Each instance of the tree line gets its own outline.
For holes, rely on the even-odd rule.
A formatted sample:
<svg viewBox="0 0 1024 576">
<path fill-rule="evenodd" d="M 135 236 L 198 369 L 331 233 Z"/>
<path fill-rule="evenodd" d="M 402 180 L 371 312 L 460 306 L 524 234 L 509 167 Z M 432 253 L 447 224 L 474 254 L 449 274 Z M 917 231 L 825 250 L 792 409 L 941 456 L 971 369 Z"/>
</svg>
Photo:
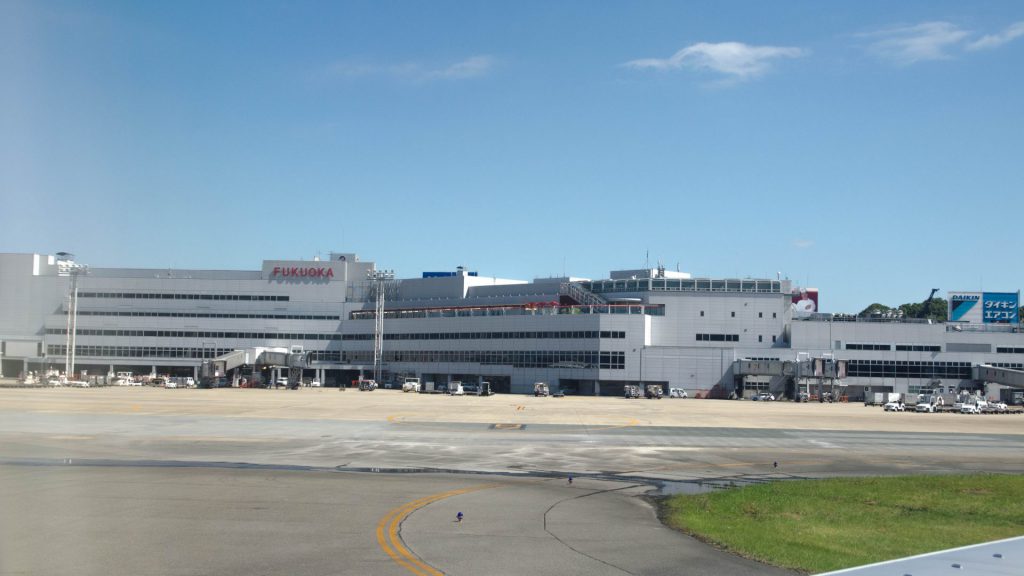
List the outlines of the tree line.
<svg viewBox="0 0 1024 576">
<path fill-rule="evenodd" d="M 894 307 L 890 307 L 880 303 L 873 303 L 860 312 L 857 316 L 866 317 L 875 316 L 894 315 L 906 318 L 920 318 L 943 322 L 948 320 L 948 303 L 946 299 L 935 297 L 928 301 L 916 303 L 907 303 Z M 1024 306 L 1020 306 L 1018 318 L 1024 318 Z"/>
</svg>

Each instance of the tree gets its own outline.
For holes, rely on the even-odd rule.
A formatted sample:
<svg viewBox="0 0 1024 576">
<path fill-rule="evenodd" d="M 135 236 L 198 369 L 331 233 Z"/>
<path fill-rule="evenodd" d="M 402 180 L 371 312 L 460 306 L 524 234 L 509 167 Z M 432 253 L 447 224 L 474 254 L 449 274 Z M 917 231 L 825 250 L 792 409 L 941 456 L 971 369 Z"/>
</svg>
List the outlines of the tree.
<svg viewBox="0 0 1024 576">
<path fill-rule="evenodd" d="M 858 314 L 858 316 L 865 317 L 876 314 L 881 314 L 892 311 L 892 308 L 882 304 L 878 303 L 873 303 L 866 308 Z"/>
<path fill-rule="evenodd" d="M 940 298 L 932 298 L 931 300 L 919 303 L 908 303 L 902 304 L 895 308 L 890 307 L 880 303 L 874 303 L 870 305 L 861 312 L 859 316 L 864 317 L 889 313 L 897 311 L 901 312 L 904 318 L 919 318 L 942 322 L 947 320 L 948 311 L 947 300 Z"/>
</svg>

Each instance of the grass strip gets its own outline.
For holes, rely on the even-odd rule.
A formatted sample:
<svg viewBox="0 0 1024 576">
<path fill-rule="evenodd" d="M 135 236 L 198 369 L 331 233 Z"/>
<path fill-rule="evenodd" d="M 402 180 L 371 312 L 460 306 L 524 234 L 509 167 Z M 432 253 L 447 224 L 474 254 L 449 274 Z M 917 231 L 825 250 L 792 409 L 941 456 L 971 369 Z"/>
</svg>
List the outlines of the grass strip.
<svg viewBox="0 0 1024 576">
<path fill-rule="evenodd" d="M 678 495 L 663 500 L 662 516 L 670 526 L 744 556 L 771 564 L 811 573 L 834 570 L 999 539 L 1024 535 L 1024 475 L 971 474 L 967 475 L 851 478 L 799 481 L 783 481 L 698 495 Z"/>
</svg>

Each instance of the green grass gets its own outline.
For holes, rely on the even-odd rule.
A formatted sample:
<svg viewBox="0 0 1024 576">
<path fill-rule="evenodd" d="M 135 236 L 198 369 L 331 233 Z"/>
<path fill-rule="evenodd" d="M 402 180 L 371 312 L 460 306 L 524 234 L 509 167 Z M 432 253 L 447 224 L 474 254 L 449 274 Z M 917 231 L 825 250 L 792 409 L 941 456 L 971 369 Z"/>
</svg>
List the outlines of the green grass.
<svg viewBox="0 0 1024 576">
<path fill-rule="evenodd" d="M 663 500 L 663 515 L 668 525 L 742 555 L 771 564 L 813 573 L 833 570 L 993 540 L 1024 535 L 1024 476 L 975 474 L 969 475 L 836 479 L 803 481 L 784 481 L 705 494 L 674 496 Z"/>
</svg>

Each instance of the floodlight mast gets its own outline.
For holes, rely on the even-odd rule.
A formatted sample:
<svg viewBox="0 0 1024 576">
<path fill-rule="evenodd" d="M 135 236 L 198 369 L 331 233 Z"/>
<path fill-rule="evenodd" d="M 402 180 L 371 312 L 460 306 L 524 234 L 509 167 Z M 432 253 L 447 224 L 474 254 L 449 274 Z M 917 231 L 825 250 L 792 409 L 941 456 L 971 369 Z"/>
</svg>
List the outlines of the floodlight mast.
<svg viewBox="0 0 1024 576">
<path fill-rule="evenodd" d="M 69 380 L 74 379 L 78 301 L 78 281 L 80 276 L 88 273 L 88 266 L 73 262 L 74 255 L 64 252 L 57 253 L 58 275 L 70 277 L 69 289 L 68 293 L 67 330 L 65 361 L 65 377 Z"/>
<path fill-rule="evenodd" d="M 384 317 L 384 287 L 386 282 L 394 279 L 394 274 L 393 270 L 369 270 L 367 273 L 367 278 L 373 282 L 375 293 L 375 320 L 374 343 L 374 381 L 379 383 L 381 376 L 381 367 L 383 359 L 383 337 L 384 329 L 383 325 Z"/>
</svg>

